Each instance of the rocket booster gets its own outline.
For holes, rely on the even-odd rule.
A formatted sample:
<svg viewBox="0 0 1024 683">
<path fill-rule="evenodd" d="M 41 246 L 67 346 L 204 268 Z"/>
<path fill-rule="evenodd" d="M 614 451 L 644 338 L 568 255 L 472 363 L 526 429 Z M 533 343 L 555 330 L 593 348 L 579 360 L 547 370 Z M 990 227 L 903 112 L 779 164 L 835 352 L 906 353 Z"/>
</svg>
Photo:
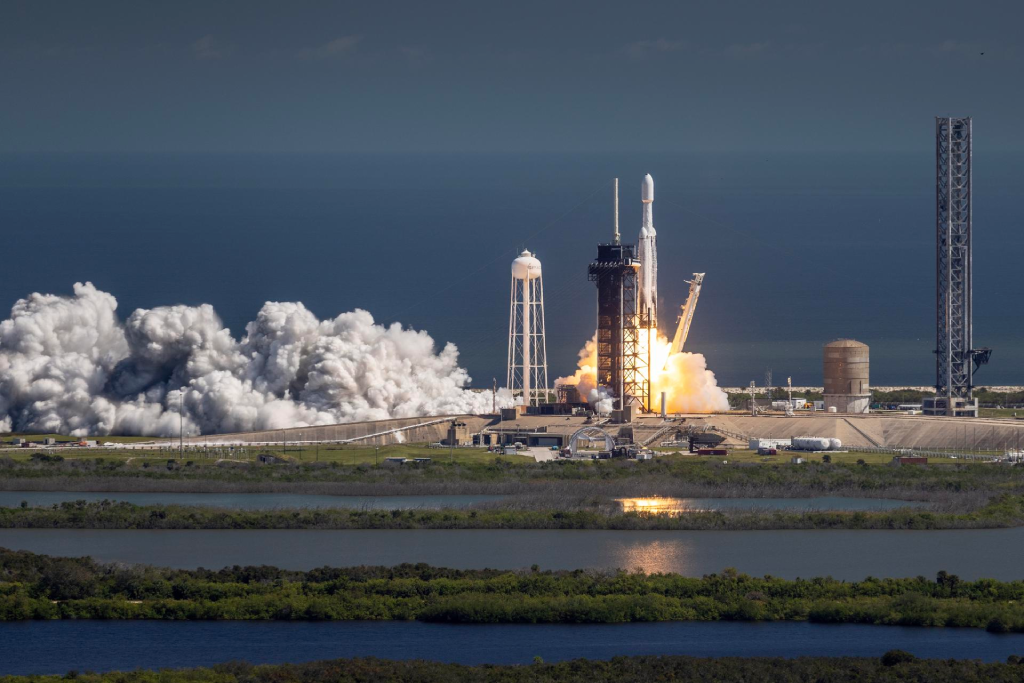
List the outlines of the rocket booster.
<svg viewBox="0 0 1024 683">
<path fill-rule="evenodd" d="M 642 194 L 643 216 L 638 247 L 638 257 L 640 261 L 640 286 L 638 312 L 642 327 L 657 328 L 657 234 L 653 224 L 654 183 L 651 174 L 646 174 L 642 184 Z"/>
</svg>

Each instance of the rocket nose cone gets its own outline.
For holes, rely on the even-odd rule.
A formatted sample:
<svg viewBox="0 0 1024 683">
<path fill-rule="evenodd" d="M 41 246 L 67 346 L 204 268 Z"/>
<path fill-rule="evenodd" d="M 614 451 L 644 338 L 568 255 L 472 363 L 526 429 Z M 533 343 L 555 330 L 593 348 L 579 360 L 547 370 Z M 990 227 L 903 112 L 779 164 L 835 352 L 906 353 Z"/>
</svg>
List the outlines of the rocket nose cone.
<svg viewBox="0 0 1024 683">
<path fill-rule="evenodd" d="M 642 201 L 647 202 L 653 202 L 654 198 L 654 182 L 651 175 L 647 174 L 644 178 L 642 185 Z"/>
</svg>

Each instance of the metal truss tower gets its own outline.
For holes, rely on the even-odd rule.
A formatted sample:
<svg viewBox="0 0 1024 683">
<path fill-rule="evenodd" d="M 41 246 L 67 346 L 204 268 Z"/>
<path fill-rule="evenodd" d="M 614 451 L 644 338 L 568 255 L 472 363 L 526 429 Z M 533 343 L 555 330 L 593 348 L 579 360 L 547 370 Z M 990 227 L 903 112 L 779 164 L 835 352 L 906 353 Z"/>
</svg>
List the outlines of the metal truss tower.
<svg viewBox="0 0 1024 683">
<path fill-rule="evenodd" d="M 637 312 L 639 260 L 632 245 L 612 244 L 599 244 L 597 259 L 589 265 L 588 279 L 596 283 L 598 291 L 597 350 L 597 385 L 610 391 L 618 401 L 618 407 L 623 408 L 631 404 L 639 404 L 642 410 L 648 408 L 649 388 L 644 370 L 646 361 L 641 358 Z"/>
<path fill-rule="evenodd" d="M 960 415 L 976 414 L 972 393 L 974 367 L 988 361 L 991 349 L 973 349 L 972 293 L 972 119 L 968 118 L 936 118 L 936 237 L 936 292 L 937 296 L 936 337 L 936 395 L 932 414 Z"/>
<path fill-rule="evenodd" d="M 525 249 L 512 263 L 507 379 L 507 386 L 513 393 L 521 395 L 523 406 L 535 406 L 549 401 L 546 350 L 544 305 L 541 262 Z"/>
</svg>

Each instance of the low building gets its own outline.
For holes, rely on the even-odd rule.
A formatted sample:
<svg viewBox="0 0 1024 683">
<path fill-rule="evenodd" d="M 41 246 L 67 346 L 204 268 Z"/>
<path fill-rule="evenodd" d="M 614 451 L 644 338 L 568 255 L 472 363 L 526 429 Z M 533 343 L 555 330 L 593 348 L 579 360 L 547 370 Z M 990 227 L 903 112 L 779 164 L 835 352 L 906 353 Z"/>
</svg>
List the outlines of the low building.
<svg viewBox="0 0 1024 683">
<path fill-rule="evenodd" d="M 937 416 L 968 417 L 978 417 L 978 398 L 969 399 L 954 397 L 950 399 L 944 396 L 936 396 L 934 397 L 924 397 L 922 405 L 922 411 L 924 415 Z"/>
<path fill-rule="evenodd" d="M 446 446 L 468 446 L 473 445 L 473 438 L 466 423 L 461 421 L 454 421 L 449 426 L 448 432 L 444 444 Z"/>
<path fill-rule="evenodd" d="M 890 464 L 897 467 L 905 465 L 924 465 L 928 464 L 928 458 L 921 456 L 894 456 Z"/>
</svg>

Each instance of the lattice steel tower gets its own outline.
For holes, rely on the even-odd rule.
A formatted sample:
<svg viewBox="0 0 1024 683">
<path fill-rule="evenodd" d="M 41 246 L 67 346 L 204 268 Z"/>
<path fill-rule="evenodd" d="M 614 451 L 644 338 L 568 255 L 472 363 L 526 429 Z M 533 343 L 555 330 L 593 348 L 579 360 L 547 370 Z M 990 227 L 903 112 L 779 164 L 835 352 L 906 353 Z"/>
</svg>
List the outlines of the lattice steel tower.
<svg viewBox="0 0 1024 683">
<path fill-rule="evenodd" d="M 598 292 L 597 329 L 597 385 L 606 389 L 615 397 L 619 408 L 624 408 L 632 404 L 646 410 L 649 402 L 649 386 L 646 378 L 645 363 L 640 354 L 638 320 L 639 277 L 640 261 L 633 245 L 621 245 L 618 227 L 618 199 L 616 178 L 615 197 L 614 243 L 599 244 L 597 259 L 588 267 L 588 279 L 596 283 Z"/>
<path fill-rule="evenodd" d="M 548 387 L 543 290 L 541 261 L 525 249 L 512 263 L 507 378 L 507 387 L 516 395 L 521 395 L 524 407 L 549 402 Z"/>
<path fill-rule="evenodd" d="M 937 222 L 936 263 L 937 322 L 936 335 L 936 397 L 924 405 L 927 413 L 949 415 L 977 415 L 977 405 L 972 396 L 974 367 L 988 361 L 991 349 L 973 349 L 972 293 L 972 119 L 968 118 L 936 118 L 936 218 Z"/>
</svg>

